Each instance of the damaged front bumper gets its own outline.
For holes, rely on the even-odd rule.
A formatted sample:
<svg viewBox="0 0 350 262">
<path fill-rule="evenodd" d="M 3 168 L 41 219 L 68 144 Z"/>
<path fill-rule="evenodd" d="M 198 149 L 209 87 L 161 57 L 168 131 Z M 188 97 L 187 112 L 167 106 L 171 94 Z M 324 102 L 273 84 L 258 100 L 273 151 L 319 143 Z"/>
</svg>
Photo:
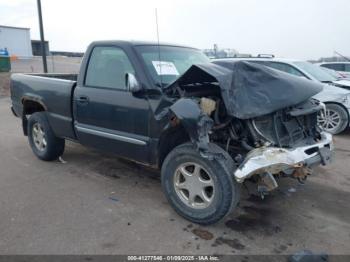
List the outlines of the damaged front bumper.
<svg viewBox="0 0 350 262">
<path fill-rule="evenodd" d="M 240 183 L 255 174 L 263 174 L 265 173 L 276 174 L 289 169 L 304 167 L 310 167 L 321 164 L 326 165 L 331 161 L 333 148 L 332 135 L 328 133 L 324 132 L 321 135 L 321 140 L 314 144 L 305 146 L 297 147 L 293 149 L 289 149 L 272 147 L 264 147 L 255 149 L 250 151 L 243 162 L 234 173 L 235 179 Z"/>
</svg>

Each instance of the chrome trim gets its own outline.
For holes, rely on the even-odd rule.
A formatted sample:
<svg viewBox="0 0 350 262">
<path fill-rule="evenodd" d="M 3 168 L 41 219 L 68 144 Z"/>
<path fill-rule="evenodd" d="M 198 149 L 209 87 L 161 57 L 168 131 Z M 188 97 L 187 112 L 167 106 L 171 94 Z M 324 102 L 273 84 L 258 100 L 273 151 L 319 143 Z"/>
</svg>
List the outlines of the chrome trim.
<svg viewBox="0 0 350 262">
<path fill-rule="evenodd" d="M 80 127 L 76 125 L 77 126 L 75 126 L 77 130 L 85 133 L 94 135 L 101 136 L 106 138 L 113 139 L 117 140 L 134 144 L 139 145 L 144 145 L 148 144 L 144 141 L 137 139 L 119 135 L 105 132 L 93 129 L 86 128 L 84 127 Z"/>
</svg>

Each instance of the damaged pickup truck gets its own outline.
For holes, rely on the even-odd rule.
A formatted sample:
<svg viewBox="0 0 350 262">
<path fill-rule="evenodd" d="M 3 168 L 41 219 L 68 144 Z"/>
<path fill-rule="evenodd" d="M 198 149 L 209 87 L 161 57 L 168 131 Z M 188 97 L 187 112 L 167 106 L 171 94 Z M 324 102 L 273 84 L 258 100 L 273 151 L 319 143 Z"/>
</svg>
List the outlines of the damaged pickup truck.
<svg viewBox="0 0 350 262">
<path fill-rule="evenodd" d="M 333 147 L 331 135 L 321 131 L 317 124 L 317 112 L 324 109 L 324 105 L 311 97 L 323 90 L 321 85 L 264 66 L 247 62 L 212 64 L 199 50 L 182 46 L 141 42 L 104 41 L 91 43 L 84 57 L 79 75 L 35 74 L 13 74 L 11 84 L 12 112 L 22 119 L 23 130 L 35 155 L 40 159 L 48 161 L 56 159 L 63 154 L 66 139 L 91 147 L 115 153 L 122 157 L 160 169 L 163 190 L 170 203 L 179 214 L 193 222 L 201 224 L 210 224 L 218 221 L 235 208 L 239 200 L 241 184 L 248 179 L 256 183 L 258 192 L 263 195 L 277 187 L 277 181 L 282 177 L 289 177 L 304 181 L 316 165 L 327 165 L 331 161 Z"/>
</svg>

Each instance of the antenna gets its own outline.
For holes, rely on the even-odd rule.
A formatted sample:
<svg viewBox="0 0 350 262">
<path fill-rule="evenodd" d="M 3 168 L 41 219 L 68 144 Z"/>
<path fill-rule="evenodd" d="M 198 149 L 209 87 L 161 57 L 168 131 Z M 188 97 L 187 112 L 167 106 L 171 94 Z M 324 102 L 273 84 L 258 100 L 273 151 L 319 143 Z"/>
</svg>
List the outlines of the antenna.
<svg viewBox="0 0 350 262">
<path fill-rule="evenodd" d="M 157 8 L 155 8 L 155 12 L 156 26 L 157 38 L 158 48 L 158 52 L 159 68 L 160 82 L 161 88 L 163 87 L 162 80 L 161 60 L 160 44 L 159 35 L 158 21 L 158 17 Z"/>
<path fill-rule="evenodd" d="M 350 61 L 350 59 L 336 51 L 333 52 L 338 55 L 347 61 Z"/>
</svg>

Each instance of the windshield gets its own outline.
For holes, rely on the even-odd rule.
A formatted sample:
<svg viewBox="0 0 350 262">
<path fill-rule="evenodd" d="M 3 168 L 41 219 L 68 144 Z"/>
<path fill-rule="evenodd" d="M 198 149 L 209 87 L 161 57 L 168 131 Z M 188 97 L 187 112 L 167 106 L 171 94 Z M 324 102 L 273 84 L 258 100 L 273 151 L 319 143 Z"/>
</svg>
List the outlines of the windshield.
<svg viewBox="0 0 350 262">
<path fill-rule="evenodd" d="M 194 64 L 201 64 L 210 62 L 209 58 L 200 51 L 195 49 L 182 47 L 166 46 L 152 46 L 149 45 L 145 46 L 137 46 L 136 48 L 139 53 L 144 61 L 146 65 L 148 71 L 157 85 L 163 87 L 168 85 L 176 80 Z"/>
<path fill-rule="evenodd" d="M 294 62 L 294 64 L 309 74 L 317 80 L 321 82 L 328 82 L 337 81 L 338 79 L 330 74 L 331 73 L 326 72 L 319 67 L 315 65 L 308 62 Z"/>
</svg>

